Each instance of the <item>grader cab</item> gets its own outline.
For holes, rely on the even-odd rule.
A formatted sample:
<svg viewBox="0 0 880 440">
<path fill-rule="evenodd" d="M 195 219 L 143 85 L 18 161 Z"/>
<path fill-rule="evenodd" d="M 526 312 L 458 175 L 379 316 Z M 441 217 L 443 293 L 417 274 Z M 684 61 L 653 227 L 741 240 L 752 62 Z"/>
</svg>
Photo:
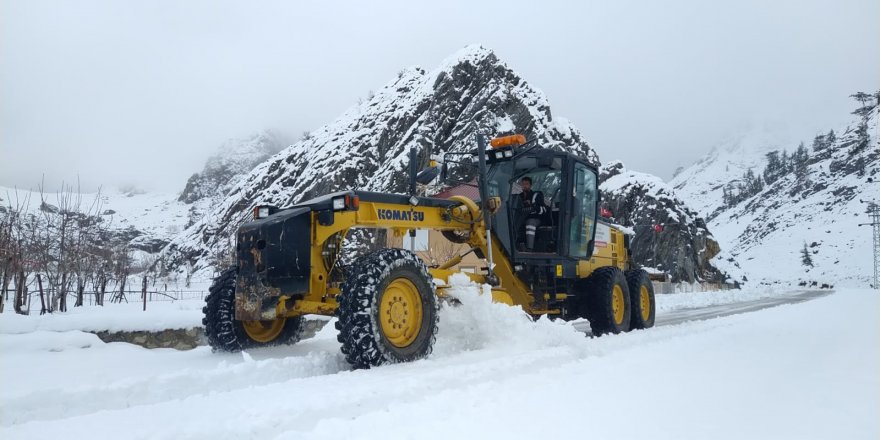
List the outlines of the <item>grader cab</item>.
<svg viewBox="0 0 880 440">
<path fill-rule="evenodd" d="M 475 282 L 489 284 L 495 301 L 521 307 L 532 316 L 548 315 L 566 320 L 587 318 L 595 335 L 653 327 L 655 310 L 653 289 L 646 272 L 633 266 L 629 253 L 629 238 L 620 230 L 597 219 L 599 200 L 597 171 L 591 164 L 570 153 L 541 148 L 519 134 L 491 140 L 479 135 L 475 151 L 445 154 L 443 164 L 416 173 L 412 154 L 408 195 L 357 191 L 336 192 L 282 209 L 262 205 L 254 208 L 254 220 L 242 225 L 237 233 L 236 266 L 224 270 L 211 287 L 204 310 L 206 334 L 214 350 L 232 351 L 298 341 L 304 315 L 314 314 L 337 317 L 338 338 L 347 361 L 357 368 L 421 359 L 430 354 L 438 326 L 438 307 L 461 255 L 432 268 L 410 250 L 388 248 L 364 254 L 351 261 L 342 261 L 342 245 L 349 233 L 358 228 L 383 228 L 400 237 L 417 229 L 438 230 L 450 241 L 464 244 L 486 263 L 482 273 L 464 273 Z M 471 156 L 476 163 L 479 200 L 459 196 L 443 199 L 415 196 L 416 181 L 424 183 L 446 173 L 446 165 L 458 156 Z"/>
</svg>

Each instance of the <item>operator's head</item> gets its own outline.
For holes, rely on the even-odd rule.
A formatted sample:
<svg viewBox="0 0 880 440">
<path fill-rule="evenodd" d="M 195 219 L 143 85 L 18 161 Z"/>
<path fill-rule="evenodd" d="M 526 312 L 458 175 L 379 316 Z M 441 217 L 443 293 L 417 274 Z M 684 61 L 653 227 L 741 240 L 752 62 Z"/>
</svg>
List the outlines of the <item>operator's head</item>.
<svg viewBox="0 0 880 440">
<path fill-rule="evenodd" d="M 526 176 L 526 177 L 521 178 L 520 183 L 521 188 L 525 191 L 530 191 L 531 189 L 532 184 L 532 180 L 530 177 Z"/>
</svg>

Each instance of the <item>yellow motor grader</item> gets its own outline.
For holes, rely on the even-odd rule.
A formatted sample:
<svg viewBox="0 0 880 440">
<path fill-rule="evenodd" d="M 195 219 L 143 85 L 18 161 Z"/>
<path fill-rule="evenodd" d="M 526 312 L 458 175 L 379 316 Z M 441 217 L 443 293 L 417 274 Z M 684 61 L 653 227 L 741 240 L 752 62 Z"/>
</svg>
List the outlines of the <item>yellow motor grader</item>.
<svg viewBox="0 0 880 440">
<path fill-rule="evenodd" d="M 351 261 L 342 261 L 343 241 L 356 228 L 382 228 L 401 238 L 420 229 L 440 231 L 447 240 L 464 244 L 486 263 L 481 273 L 463 273 L 474 281 L 490 285 L 494 301 L 521 307 L 532 316 L 546 315 L 567 320 L 587 318 L 595 336 L 651 327 L 655 318 L 654 292 L 646 271 L 634 267 L 630 257 L 628 235 L 597 217 L 599 202 L 597 171 L 590 163 L 570 153 L 543 148 L 519 134 L 489 140 L 478 134 L 475 151 L 445 154 L 442 163 L 417 172 L 414 152 L 410 156 L 410 194 L 405 195 L 351 190 L 333 193 L 287 207 L 255 206 L 253 220 L 242 225 L 237 232 L 236 265 L 223 271 L 212 285 L 203 310 L 206 335 L 214 350 L 230 351 L 298 341 L 305 314 L 337 316 L 338 339 L 346 359 L 355 369 L 420 359 L 430 355 L 438 324 L 438 308 L 462 254 L 431 268 L 411 250 L 386 248 L 363 254 Z M 467 156 L 456 163 L 470 163 L 475 169 L 479 200 L 457 195 L 446 199 L 415 196 L 416 183 L 428 183 L 441 174 L 445 180 L 450 156 Z M 524 219 L 535 216 L 534 206 L 526 206 L 519 186 L 525 176 L 531 181 L 532 190 L 545 195 L 539 226 L 532 223 L 533 247 L 524 247 Z"/>
</svg>

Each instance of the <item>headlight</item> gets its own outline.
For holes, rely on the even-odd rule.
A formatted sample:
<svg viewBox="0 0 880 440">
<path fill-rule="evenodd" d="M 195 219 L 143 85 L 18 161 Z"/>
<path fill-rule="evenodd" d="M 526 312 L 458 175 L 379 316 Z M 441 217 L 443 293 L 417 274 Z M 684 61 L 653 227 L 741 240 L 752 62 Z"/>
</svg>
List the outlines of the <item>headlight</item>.
<svg viewBox="0 0 880 440">
<path fill-rule="evenodd" d="M 344 197 L 339 197 L 332 200 L 332 206 L 333 210 L 340 210 L 345 209 L 345 201 Z"/>
<path fill-rule="evenodd" d="M 508 150 L 504 151 L 504 157 L 509 158 L 513 157 L 513 150 Z"/>
</svg>

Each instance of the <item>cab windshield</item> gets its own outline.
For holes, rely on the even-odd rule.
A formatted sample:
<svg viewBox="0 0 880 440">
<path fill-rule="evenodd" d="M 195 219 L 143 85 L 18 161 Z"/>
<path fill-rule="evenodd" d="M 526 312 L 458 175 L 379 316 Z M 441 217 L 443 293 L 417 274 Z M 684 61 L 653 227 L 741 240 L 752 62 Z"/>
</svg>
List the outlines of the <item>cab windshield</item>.
<svg viewBox="0 0 880 440">
<path fill-rule="evenodd" d="M 560 200 L 563 180 L 563 157 L 553 158 L 549 165 L 538 166 L 536 157 L 528 157 L 514 161 L 496 162 L 489 170 L 487 183 L 489 196 L 501 198 L 502 206 L 506 207 L 508 215 L 496 215 L 494 219 L 499 238 L 509 252 L 514 245 L 519 252 L 556 253 L 558 248 Z M 529 194 L 524 194 L 524 179 L 531 182 Z"/>
</svg>

